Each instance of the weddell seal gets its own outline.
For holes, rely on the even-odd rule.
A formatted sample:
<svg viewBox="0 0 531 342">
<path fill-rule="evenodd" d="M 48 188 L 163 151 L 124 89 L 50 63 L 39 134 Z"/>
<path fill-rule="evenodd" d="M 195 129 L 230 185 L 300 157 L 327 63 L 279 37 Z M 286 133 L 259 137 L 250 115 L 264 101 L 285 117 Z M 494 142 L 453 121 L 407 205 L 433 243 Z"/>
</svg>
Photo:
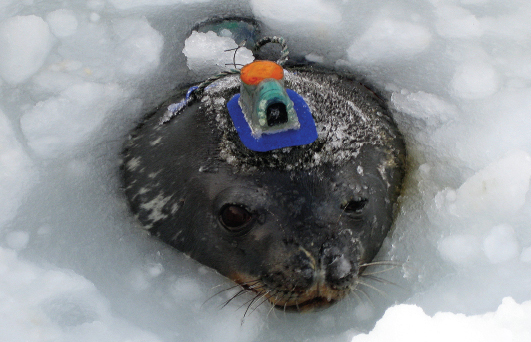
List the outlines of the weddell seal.
<svg viewBox="0 0 531 342">
<path fill-rule="evenodd" d="M 130 135 L 123 151 L 122 174 L 126 196 L 135 215 L 151 234 L 239 284 L 243 290 L 254 291 L 256 300 L 267 300 L 280 309 L 300 311 L 328 306 L 361 287 L 363 273 L 378 252 L 392 224 L 404 173 L 405 149 L 403 140 L 385 104 L 363 85 L 347 77 L 310 66 L 282 69 L 285 58 L 276 63 L 256 61 L 237 71 L 217 76 L 196 88 L 191 88 L 183 101 L 160 109 L 147 117 Z M 281 38 L 272 37 L 263 41 L 286 44 Z M 175 98 L 181 100 L 187 90 L 182 90 Z"/>
</svg>

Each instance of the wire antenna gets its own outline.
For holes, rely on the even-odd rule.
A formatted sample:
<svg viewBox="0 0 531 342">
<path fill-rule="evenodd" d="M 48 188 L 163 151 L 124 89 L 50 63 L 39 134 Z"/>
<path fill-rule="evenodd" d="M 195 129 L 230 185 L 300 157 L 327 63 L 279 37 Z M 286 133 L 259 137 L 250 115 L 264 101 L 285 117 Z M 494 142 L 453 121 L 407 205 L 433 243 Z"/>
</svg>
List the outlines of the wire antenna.
<svg viewBox="0 0 531 342">
<path fill-rule="evenodd" d="M 227 71 L 223 71 L 211 77 L 204 81 L 196 87 L 189 88 L 185 98 L 180 102 L 169 105 L 166 112 L 159 122 L 160 126 L 169 122 L 183 111 L 187 107 L 194 102 L 200 99 L 206 87 L 207 87 L 216 81 L 228 75 L 239 74 L 241 70 L 237 69 L 237 65 L 242 65 L 236 63 L 236 52 L 245 45 L 246 41 L 244 41 L 235 48 L 226 50 L 224 51 L 235 51 L 233 57 L 233 63 L 228 65 L 232 65 L 235 67 Z M 286 41 L 283 37 L 272 36 L 270 37 L 265 37 L 261 39 L 255 44 L 254 51 L 258 51 L 263 46 L 269 43 L 276 43 L 281 45 L 281 57 L 275 62 L 281 66 L 282 66 L 288 61 L 289 50 Z"/>
</svg>

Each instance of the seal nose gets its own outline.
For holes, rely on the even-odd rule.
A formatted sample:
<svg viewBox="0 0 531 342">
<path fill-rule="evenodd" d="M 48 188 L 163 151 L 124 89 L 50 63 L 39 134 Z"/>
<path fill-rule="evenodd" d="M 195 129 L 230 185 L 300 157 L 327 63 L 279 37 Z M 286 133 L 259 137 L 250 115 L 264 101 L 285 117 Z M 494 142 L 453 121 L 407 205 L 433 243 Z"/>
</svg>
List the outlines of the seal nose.
<svg viewBox="0 0 531 342">
<path fill-rule="evenodd" d="M 322 254 L 322 265 L 325 272 L 325 279 L 327 284 L 333 288 L 340 289 L 348 287 L 353 281 L 357 274 L 357 268 L 355 264 L 349 260 L 349 258 L 336 247 L 330 247 L 328 248 L 324 248 Z"/>
</svg>

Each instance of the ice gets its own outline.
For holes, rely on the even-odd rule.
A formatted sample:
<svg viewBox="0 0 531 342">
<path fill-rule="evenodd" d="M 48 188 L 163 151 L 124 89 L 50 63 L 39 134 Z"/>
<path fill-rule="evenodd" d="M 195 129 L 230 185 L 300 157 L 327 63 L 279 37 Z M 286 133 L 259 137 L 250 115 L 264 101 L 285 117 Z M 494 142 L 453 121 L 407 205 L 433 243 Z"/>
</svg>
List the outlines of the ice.
<svg viewBox="0 0 531 342">
<path fill-rule="evenodd" d="M 483 29 L 480 22 L 476 16 L 462 7 L 451 4 L 443 5 L 438 8 L 436 12 L 438 17 L 436 25 L 437 31 L 441 36 L 451 38 L 472 38 L 480 36 L 483 34 Z"/>
<path fill-rule="evenodd" d="M 126 98 L 127 93 L 116 84 L 110 84 L 104 85 L 90 82 L 78 83 L 61 92 L 59 96 L 50 98 L 37 104 L 21 117 L 21 128 L 28 140 L 28 144 L 36 154 L 42 157 L 54 157 L 72 150 L 76 146 L 90 138 L 90 134 L 102 125 L 106 115 Z M 68 116 L 63 115 L 68 112 Z"/>
<path fill-rule="evenodd" d="M 296 0 L 287 2 L 282 0 L 252 0 L 250 1 L 254 14 L 267 23 L 279 22 L 283 24 L 302 23 L 306 26 L 309 24 L 318 24 L 320 29 L 325 29 L 326 25 L 337 24 L 343 19 L 340 11 L 337 6 L 327 1 L 317 0 Z"/>
<path fill-rule="evenodd" d="M 33 163 L 17 139 L 12 125 L 0 108 L 0 197 L 2 201 L 0 208 L 0 232 L 3 225 L 15 217 L 17 210 L 20 206 L 26 193 L 38 179 L 38 174 L 33 167 Z"/>
<path fill-rule="evenodd" d="M 348 57 L 351 62 L 363 64 L 375 64 L 379 62 L 386 61 L 399 60 L 411 58 L 425 50 L 430 44 L 432 39 L 431 34 L 427 28 L 421 25 L 408 22 L 389 19 L 377 19 L 367 30 L 348 47 L 347 51 Z"/>
<path fill-rule="evenodd" d="M 243 47 L 237 50 L 236 55 L 234 51 L 238 46 L 234 40 L 229 37 L 221 37 L 211 31 L 204 33 L 194 31 L 186 40 L 183 52 L 187 58 L 187 65 L 189 69 L 198 74 L 211 76 L 225 70 L 234 69 L 235 67 L 232 63 L 236 62 L 241 65 L 249 64 L 254 58 L 251 51 Z"/>
<path fill-rule="evenodd" d="M 154 6 L 164 6 L 180 4 L 188 4 L 200 2 L 207 2 L 211 0 L 109 0 L 110 3 L 118 9 L 125 10 L 140 7 L 150 8 Z"/>
<path fill-rule="evenodd" d="M 483 341 L 487 342 L 512 341 L 526 341 L 531 338 L 531 334 L 528 329 L 528 324 L 531 319 L 531 300 L 518 305 L 512 298 L 505 298 L 496 311 L 474 316 L 468 316 L 445 312 L 440 312 L 431 317 L 423 312 L 418 306 L 410 305 L 401 305 L 388 309 L 383 317 L 377 324 L 374 330 L 368 334 L 359 335 L 353 338 L 352 342 L 387 341 L 406 342 L 429 341 L 437 342 L 450 341 Z"/>
<path fill-rule="evenodd" d="M 305 56 L 305 59 L 311 62 L 319 63 L 323 63 L 324 61 L 324 57 L 316 54 L 314 53 L 310 53 Z"/>
<path fill-rule="evenodd" d="M 479 214 L 483 216 L 492 216 L 496 217 L 514 214 L 520 210 L 526 201 L 526 195 L 529 189 L 529 183 L 531 176 L 531 157 L 526 151 L 514 151 L 505 157 L 487 166 L 465 181 L 457 190 L 455 203 L 451 205 L 456 215 L 467 216 Z"/>
<path fill-rule="evenodd" d="M 391 100 L 396 109 L 411 116 L 422 120 L 429 124 L 433 125 L 453 119 L 457 116 L 458 111 L 456 107 L 438 96 L 437 95 L 420 91 L 413 93 L 403 89 L 401 92 L 396 92 L 392 94 Z"/>
<path fill-rule="evenodd" d="M 438 250 L 445 259 L 457 264 L 464 264 L 473 261 L 481 252 L 481 245 L 476 236 L 469 234 L 457 235 L 457 234 L 445 238 L 439 241 Z"/>
<path fill-rule="evenodd" d="M 100 20 L 101 16 L 97 13 L 93 12 L 94 13 L 91 13 L 89 17 L 92 22 L 96 22 Z"/>
<path fill-rule="evenodd" d="M 512 259 L 516 258 L 519 253 L 520 247 L 514 229 L 509 225 L 504 224 L 493 227 L 483 242 L 483 247 L 485 254 L 491 263 L 497 264 L 509 261 Z"/>
<path fill-rule="evenodd" d="M 477 99 L 489 96 L 495 93 L 499 87 L 499 77 L 495 69 L 488 63 L 481 61 L 468 61 L 458 66 L 457 71 L 456 71 L 452 80 L 452 87 L 455 94 L 459 97 L 467 99 Z"/>
<path fill-rule="evenodd" d="M 97 341 L 101 342 L 123 340 L 134 342 L 157 342 L 161 341 L 155 335 L 137 328 L 114 316 L 106 299 L 102 296 L 91 282 L 71 271 L 63 270 L 42 268 L 25 261 L 20 260 L 15 252 L 4 248 L 0 248 L 0 299 L 3 303 L 0 307 L 0 316 L 2 320 L 0 327 L 0 334 L 3 342 L 12 342 L 25 341 L 31 342 L 52 341 Z"/>
<path fill-rule="evenodd" d="M 125 74 L 140 74 L 158 68 L 160 61 L 160 56 L 163 46 L 163 38 L 161 34 L 151 27 L 146 20 L 128 19 L 117 21 L 114 26 L 114 32 L 119 38 L 120 42 L 116 52 L 117 55 L 123 57 L 120 61 L 121 69 Z"/>
<path fill-rule="evenodd" d="M 105 0 L 88 0 L 86 3 L 87 8 L 92 9 L 90 10 L 100 11 L 104 9 L 105 7 Z"/>
<path fill-rule="evenodd" d="M 254 0 L 108 0 L 66 1 L 0 0 L 0 341 L 310 341 L 486 341 L 531 341 L 531 224 L 531 196 L 529 192 L 531 173 L 531 45 L 531 4 L 525 1 L 449 0 L 376 2 L 347 0 L 276 1 Z M 217 16 L 253 17 L 263 23 L 262 33 L 286 37 L 293 60 L 322 64 L 358 75 L 389 104 L 408 146 L 408 174 L 392 235 L 385 242 L 378 259 L 391 261 L 391 266 L 372 269 L 381 282 L 365 279 L 349 298 L 328 309 L 302 315 L 282 312 L 265 304 L 244 314 L 253 296 L 239 293 L 230 281 L 143 233 L 126 206 L 118 175 L 120 150 L 131 129 L 175 90 L 232 67 L 234 42 L 227 34 L 191 33 L 195 24 Z M 235 63 L 245 64 L 252 60 L 249 50 L 239 49 Z"/>
<path fill-rule="evenodd" d="M 523 262 L 527 263 L 531 263 L 531 247 L 526 247 L 528 248 L 524 249 L 522 253 L 521 252 L 520 260 Z"/>
<path fill-rule="evenodd" d="M 76 31 L 78 26 L 78 22 L 73 11 L 69 10 L 61 9 L 49 13 L 46 17 L 46 21 L 47 21 L 53 34 L 58 38 L 65 37 L 73 35 Z"/>
<path fill-rule="evenodd" d="M 2 48 L 0 51 L 0 75 L 5 81 L 13 84 L 17 84 L 25 81 L 41 68 L 47 57 L 49 52 L 53 45 L 53 41 L 48 24 L 40 17 L 33 15 L 26 16 L 17 16 L 9 18 L 0 23 L 0 45 Z"/>
<path fill-rule="evenodd" d="M 19 250 L 24 249 L 27 245 L 29 241 L 29 235 L 27 232 L 21 231 L 12 231 L 6 235 L 6 239 L 7 245 L 11 248 L 15 250 Z"/>
</svg>

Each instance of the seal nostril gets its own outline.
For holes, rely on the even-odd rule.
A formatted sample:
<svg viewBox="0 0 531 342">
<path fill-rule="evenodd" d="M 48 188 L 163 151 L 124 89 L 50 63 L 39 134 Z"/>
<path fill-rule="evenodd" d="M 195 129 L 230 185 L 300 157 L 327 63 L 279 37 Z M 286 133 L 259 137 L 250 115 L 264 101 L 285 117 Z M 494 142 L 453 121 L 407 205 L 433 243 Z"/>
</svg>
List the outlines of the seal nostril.
<svg viewBox="0 0 531 342">
<path fill-rule="evenodd" d="M 345 278 L 351 274 L 352 267 L 350 262 L 343 256 L 335 257 L 334 260 L 327 266 L 328 274 L 332 280 L 340 280 Z"/>
<path fill-rule="evenodd" d="M 307 282 L 311 282 L 313 279 L 314 275 L 314 271 L 311 267 L 307 266 L 300 270 L 300 274 L 303 279 Z"/>
<path fill-rule="evenodd" d="M 344 254 L 336 246 L 332 247 L 324 248 L 322 252 L 322 266 L 325 271 L 325 280 L 328 285 L 335 289 L 348 287 L 352 283 L 357 273 L 357 266 Z"/>
</svg>

